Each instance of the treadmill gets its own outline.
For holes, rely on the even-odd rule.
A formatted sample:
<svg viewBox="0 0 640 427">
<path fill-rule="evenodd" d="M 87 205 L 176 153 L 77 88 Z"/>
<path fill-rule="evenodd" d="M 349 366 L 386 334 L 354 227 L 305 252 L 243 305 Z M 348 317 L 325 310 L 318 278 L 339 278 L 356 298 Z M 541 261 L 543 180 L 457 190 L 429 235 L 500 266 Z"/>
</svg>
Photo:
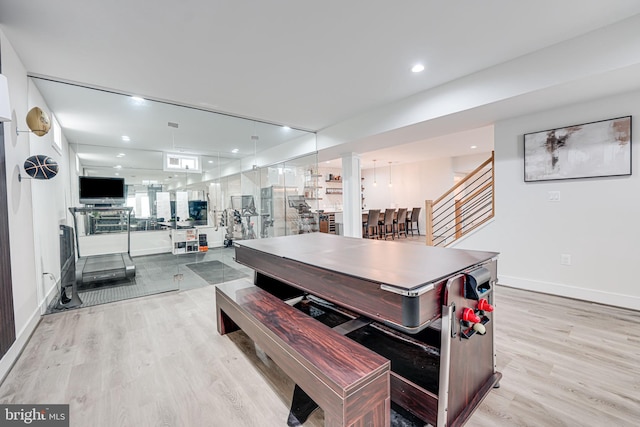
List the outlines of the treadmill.
<svg viewBox="0 0 640 427">
<path fill-rule="evenodd" d="M 78 258 L 76 262 L 76 284 L 79 286 L 95 282 L 110 280 L 127 279 L 132 280 L 135 276 L 136 268 L 133 262 L 130 254 L 131 240 L 130 236 L 131 230 L 130 226 L 132 207 L 70 207 L 69 210 L 73 215 Z M 95 255 L 82 257 L 79 246 L 77 217 L 76 213 L 91 213 L 94 212 L 127 212 L 127 252 Z"/>
</svg>

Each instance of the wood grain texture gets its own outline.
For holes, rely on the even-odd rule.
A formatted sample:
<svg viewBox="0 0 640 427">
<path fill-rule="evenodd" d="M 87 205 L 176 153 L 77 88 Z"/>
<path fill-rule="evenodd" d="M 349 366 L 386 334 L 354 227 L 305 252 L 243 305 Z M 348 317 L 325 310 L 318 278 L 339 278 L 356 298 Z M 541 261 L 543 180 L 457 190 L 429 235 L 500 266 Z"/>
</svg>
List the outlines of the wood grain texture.
<svg viewBox="0 0 640 427">
<path fill-rule="evenodd" d="M 482 385 L 480 389 L 476 392 L 462 409 L 451 422 L 447 423 L 449 427 L 461 427 L 466 424 L 466 423 L 481 403 L 499 382 L 502 377 L 502 373 L 496 372 L 489 377 Z"/>
<path fill-rule="evenodd" d="M 331 271 L 246 248 L 236 248 L 236 259 L 241 263 L 249 266 L 264 274 L 308 292 L 353 311 L 367 316 L 375 320 L 383 322 L 387 321 L 399 325 L 403 325 L 403 296 L 380 289 L 379 283 L 355 277 L 347 276 Z M 440 296 L 434 292 L 429 292 L 419 296 L 419 317 L 416 323 L 425 324 L 438 317 L 440 310 Z"/>
<path fill-rule="evenodd" d="M 438 396 L 423 389 L 417 385 L 412 383 L 407 379 L 392 372 L 391 375 L 391 386 L 392 400 L 403 408 L 410 408 L 410 411 L 421 419 L 436 426 L 437 416 L 437 412 Z"/>
<path fill-rule="evenodd" d="M 239 262 L 252 267 L 266 275 L 311 293 L 329 301 L 361 313 L 378 313 L 378 320 L 388 320 L 395 323 L 402 324 L 402 299 L 400 295 L 380 290 L 379 285 L 373 282 L 356 278 L 345 280 L 343 276 L 334 272 L 307 265 L 302 265 L 297 262 L 245 248 L 236 248 L 236 258 Z M 353 298 L 359 302 L 359 306 L 357 310 L 346 302 Z"/>
<path fill-rule="evenodd" d="M 266 325 L 273 338 L 283 347 L 300 355 L 300 362 L 308 365 L 318 377 L 333 383 L 334 389 L 337 393 L 349 392 L 361 386 L 363 381 L 368 382 L 371 376 L 383 371 L 390 363 L 381 356 L 363 347 L 280 300 L 263 290 L 241 279 L 240 280 L 219 285 L 216 290 L 216 298 L 226 298 L 229 303 L 237 305 L 239 309 L 261 325 Z M 230 316 L 241 328 L 241 324 L 236 321 L 235 317 Z M 218 308 L 222 309 L 222 305 L 217 303 Z"/>
<path fill-rule="evenodd" d="M 316 248 L 322 252 L 317 261 L 303 262 L 300 255 L 292 254 L 290 245 L 299 240 L 295 239 L 280 239 L 279 243 L 272 241 L 262 244 L 251 243 L 249 248 L 240 243 L 236 248 L 236 259 L 246 265 L 291 285 L 361 313 L 370 318 L 391 322 L 409 327 L 414 327 L 431 320 L 440 313 L 440 304 L 452 306 L 455 312 L 453 322 L 442 334 L 442 348 L 445 342 L 450 343 L 450 353 L 440 355 L 446 358 L 447 363 L 432 364 L 440 367 L 440 375 L 436 370 L 431 379 L 441 378 L 438 392 L 440 405 L 448 405 L 438 417 L 444 416 L 447 420 L 438 420 L 439 423 L 451 423 L 460 416 L 468 417 L 491 389 L 487 386 L 494 372 L 493 325 L 490 312 L 485 316 L 487 330 L 485 335 L 476 334 L 468 339 L 462 339 L 459 320 L 464 307 L 475 308 L 476 301 L 465 298 L 465 276 L 460 274 L 456 280 L 441 281 L 436 287 L 418 297 L 403 296 L 401 307 L 385 303 L 389 297 L 384 295 L 388 291 L 380 289 L 379 285 L 363 277 L 355 277 L 344 273 L 342 267 L 331 271 L 323 260 L 326 255 L 326 248 L 321 244 Z M 387 349 L 396 347 L 391 343 L 378 345 L 365 335 L 356 340 L 391 360 L 395 374 L 407 377 L 407 381 L 401 384 L 403 390 L 392 388 L 391 400 L 418 416 L 426 416 L 424 421 L 434 421 L 426 409 L 434 403 L 428 394 L 423 393 L 424 384 L 417 379 L 428 370 L 406 370 L 410 373 L 401 374 L 402 355 L 389 355 Z M 460 252 L 444 250 L 433 254 L 424 262 L 454 264 Z M 378 267 L 367 257 L 344 258 L 343 266 L 357 259 L 364 267 L 374 270 Z M 390 248 L 378 245 L 349 248 L 355 251 L 371 250 L 378 255 L 389 252 Z M 324 236 L 317 242 L 308 237 L 303 241 L 306 245 L 323 242 L 353 244 L 351 240 L 327 240 Z M 413 387 L 414 382 L 421 386 L 408 392 L 412 403 L 420 402 L 415 410 L 409 405 L 404 405 L 408 400 L 402 393 Z M 261 276 L 256 276 L 256 284 L 268 290 L 269 286 L 258 281 Z M 425 356 L 423 366 L 432 366 L 431 359 Z M 452 339 L 449 330 L 457 330 L 457 335 Z M 390 319 L 402 317 L 402 323 Z M 273 318 L 264 317 L 265 321 L 273 322 Z M 442 289 L 450 287 L 449 291 L 443 293 Z M 252 245 L 265 250 L 252 249 Z M 424 306 L 432 308 L 424 312 Z M 495 259 L 486 262 L 495 264 Z M 495 275 L 490 279 L 495 282 Z M 408 348 L 405 353 L 412 353 Z M 384 341 L 380 338 L 374 341 Z M 415 360 L 421 360 L 419 355 Z M 385 275 L 390 279 L 392 275 Z"/>
<path fill-rule="evenodd" d="M 389 361 L 352 341 L 245 280 L 240 280 L 219 285 L 216 290 L 216 304 L 219 310 L 227 316 L 270 355 L 279 367 L 285 372 L 319 405 L 324 408 L 327 415 L 327 425 L 350 425 L 367 416 L 379 419 L 379 407 L 389 401 Z M 378 425 L 389 425 L 388 413 L 386 422 Z"/>
<path fill-rule="evenodd" d="M 374 283 L 390 285 L 403 290 L 416 290 L 427 284 L 436 282 L 450 276 L 454 272 L 463 271 L 498 255 L 494 252 L 490 252 L 422 246 L 418 248 L 406 245 L 388 246 L 386 241 L 356 238 L 318 233 L 308 233 L 296 235 L 282 236 L 266 239 L 242 240 L 235 242 L 236 255 L 241 248 L 274 255 L 278 260 L 289 260 L 316 266 L 321 269 L 341 272 L 345 275 L 361 278 Z"/>
<path fill-rule="evenodd" d="M 261 427 L 284 426 L 291 402 L 293 382 L 240 331 L 222 337 L 216 332 L 215 287 L 209 286 L 182 292 L 168 293 L 45 316 L 38 326 L 23 353 L 0 387 L 0 403 L 70 403 L 72 426 L 146 427 L 167 426 Z M 499 286 L 495 294 L 494 330 L 497 353 L 497 368 L 503 375 L 500 388 L 492 390 L 466 423 L 465 427 L 584 426 L 637 427 L 640 423 L 640 369 L 637 356 L 640 345 L 640 312 L 627 310 Z M 323 426 L 323 411 L 317 410 L 306 423 L 305 427 Z M 84 364 L 86 377 L 70 374 Z M 401 245 L 410 238 L 385 242 L 389 245 Z"/>
<path fill-rule="evenodd" d="M 349 420 L 349 425 L 354 427 L 377 426 L 390 426 L 390 372 L 386 371 L 383 375 L 379 376 L 372 381 L 361 388 L 357 393 L 353 393 L 351 397 L 345 402 L 343 420 Z"/>
<path fill-rule="evenodd" d="M 453 315 L 453 325 L 457 336 L 451 339 L 451 350 L 450 354 L 448 416 L 447 423 L 451 424 L 464 411 L 466 415 L 469 410 L 474 411 L 470 406 L 477 405 L 484 396 L 478 397 L 479 393 L 487 393 L 491 390 L 485 386 L 491 379 L 494 373 L 493 356 L 494 323 L 492 319 L 493 314 L 488 312 L 484 314 L 490 320 L 485 325 L 486 331 L 485 335 L 475 334 L 467 339 L 462 337 L 460 321 L 464 308 L 475 309 L 477 301 L 464 298 L 465 277 L 461 275 L 451 281 L 449 290 L 446 294 L 446 305 L 454 304 L 455 308 Z M 444 395 L 441 391 L 440 396 Z"/>
</svg>

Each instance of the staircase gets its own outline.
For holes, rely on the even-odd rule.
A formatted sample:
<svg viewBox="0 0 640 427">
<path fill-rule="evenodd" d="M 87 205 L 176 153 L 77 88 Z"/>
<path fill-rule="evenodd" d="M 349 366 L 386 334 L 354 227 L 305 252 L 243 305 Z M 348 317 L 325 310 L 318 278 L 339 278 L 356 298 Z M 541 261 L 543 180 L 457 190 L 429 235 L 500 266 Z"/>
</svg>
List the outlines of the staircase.
<svg viewBox="0 0 640 427">
<path fill-rule="evenodd" d="M 494 191 L 494 153 L 492 152 L 491 157 L 466 176 L 436 200 L 426 200 L 426 244 L 430 246 L 447 246 L 493 218 L 495 206 Z"/>
</svg>

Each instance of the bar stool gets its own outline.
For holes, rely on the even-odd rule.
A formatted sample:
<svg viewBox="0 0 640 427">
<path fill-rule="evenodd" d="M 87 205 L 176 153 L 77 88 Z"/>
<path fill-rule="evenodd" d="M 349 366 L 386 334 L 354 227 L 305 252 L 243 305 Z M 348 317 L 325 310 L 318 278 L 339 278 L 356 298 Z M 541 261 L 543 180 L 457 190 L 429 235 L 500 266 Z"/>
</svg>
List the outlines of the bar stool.
<svg viewBox="0 0 640 427">
<path fill-rule="evenodd" d="M 408 222 L 408 227 L 407 231 L 410 231 L 414 236 L 414 230 L 417 231 L 419 236 L 420 236 L 418 220 L 420 213 L 421 208 L 419 207 L 415 207 L 417 208 L 413 208 L 411 212 L 411 216 Z M 413 224 L 415 224 L 415 228 L 413 228 Z"/>
<path fill-rule="evenodd" d="M 396 209 L 386 209 L 383 220 L 380 223 L 381 227 L 380 232 L 380 237 L 382 237 L 386 240 L 387 236 L 390 235 L 392 236 L 392 239 L 394 239 L 394 216 L 396 212 Z"/>
<path fill-rule="evenodd" d="M 407 208 L 399 208 L 396 220 L 394 222 L 396 235 L 400 238 L 400 234 L 404 234 L 407 238 L 406 227 Z"/>
<path fill-rule="evenodd" d="M 367 237 L 368 235 L 367 225 L 368 219 L 368 213 L 362 213 L 362 235 L 363 237 Z"/>
<path fill-rule="evenodd" d="M 380 209 L 369 210 L 367 221 L 367 237 L 370 238 L 374 238 L 374 237 L 378 238 L 379 226 L 378 227 L 380 213 Z"/>
</svg>

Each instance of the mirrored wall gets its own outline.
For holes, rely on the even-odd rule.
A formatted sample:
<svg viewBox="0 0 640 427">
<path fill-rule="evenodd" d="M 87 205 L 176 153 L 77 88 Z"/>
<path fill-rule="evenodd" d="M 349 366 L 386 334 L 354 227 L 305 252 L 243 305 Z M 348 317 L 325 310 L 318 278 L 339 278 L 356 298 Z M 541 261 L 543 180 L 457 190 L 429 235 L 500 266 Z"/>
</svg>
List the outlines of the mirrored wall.
<svg viewBox="0 0 640 427">
<path fill-rule="evenodd" d="M 71 197 L 67 202 L 70 212 L 67 222 L 76 226 L 78 258 L 99 263 L 104 255 L 128 253 L 135 268 L 135 277 L 128 278 L 82 281 L 77 291 L 85 306 L 156 293 L 205 286 L 252 275 L 252 271 L 234 262 L 233 242 L 318 231 L 322 215 L 319 211 L 321 176 L 318 171 L 315 133 L 189 107 L 46 79 L 32 77 L 32 83 L 42 96 L 68 147 L 69 170 L 59 172 L 69 183 Z M 124 197 L 120 203 L 83 203 L 82 177 L 124 179 Z"/>
</svg>

